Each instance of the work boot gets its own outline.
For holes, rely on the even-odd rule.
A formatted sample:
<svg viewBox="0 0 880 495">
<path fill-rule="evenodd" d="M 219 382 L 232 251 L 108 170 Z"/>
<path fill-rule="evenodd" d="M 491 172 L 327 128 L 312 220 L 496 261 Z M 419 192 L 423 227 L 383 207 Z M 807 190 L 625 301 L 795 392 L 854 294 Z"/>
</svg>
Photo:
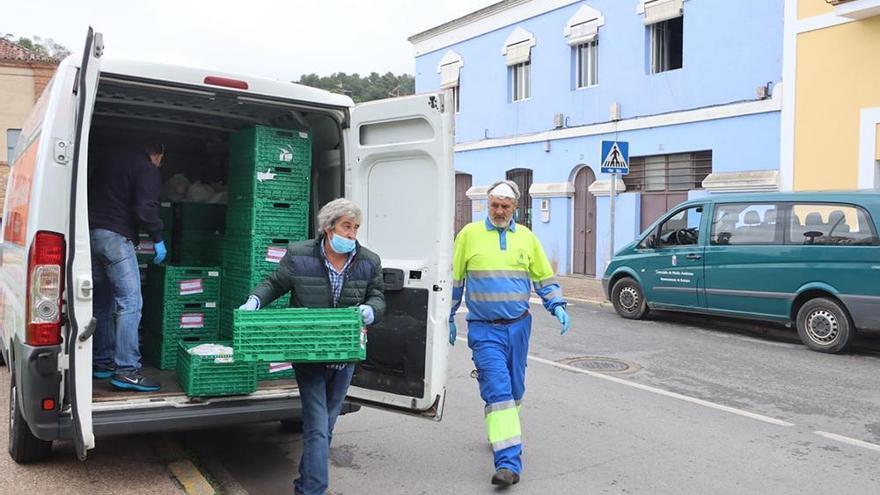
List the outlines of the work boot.
<svg viewBox="0 0 880 495">
<path fill-rule="evenodd" d="M 147 392 L 158 391 L 161 387 L 160 383 L 143 375 L 138 371 L 124 373 L 116 373 L 110 383 L 117 388 L 142 392 Z"/>
<path fill-rule="evenodd" d="M 518 483 L 520 478 L 519 474 L 515 473 L 507 468 L 501 468 L 494 473 L 491 480 L 492 485 L 510 486 Z"/>
</svg>

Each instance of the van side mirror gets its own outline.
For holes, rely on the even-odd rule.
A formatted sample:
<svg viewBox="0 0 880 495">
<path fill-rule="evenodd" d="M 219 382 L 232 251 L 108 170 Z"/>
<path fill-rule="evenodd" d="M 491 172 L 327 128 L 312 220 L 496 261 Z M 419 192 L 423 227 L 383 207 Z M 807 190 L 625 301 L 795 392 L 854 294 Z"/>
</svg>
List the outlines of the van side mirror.
<svg viewBox="0 0 880 495">
<path fill-rule="evenodd" d="M 647 237 L 643 240 L 642 245 L 645 248 L 653 249 L 657 246 L 656 245 L 655 235 L 653 234 Z"/>
</svg>

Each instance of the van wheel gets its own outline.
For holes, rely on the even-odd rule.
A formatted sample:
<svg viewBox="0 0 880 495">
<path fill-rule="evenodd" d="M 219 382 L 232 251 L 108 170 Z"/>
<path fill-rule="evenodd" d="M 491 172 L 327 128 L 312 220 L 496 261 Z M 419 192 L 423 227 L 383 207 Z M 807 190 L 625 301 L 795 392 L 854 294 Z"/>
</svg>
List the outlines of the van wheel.
<svg viewBox="0 0 880 495">
<path fill-rule="evenodd" d="M 621 316 L 628 319 L 642 319 L 648 314 L 649 310 L 641 288 L 633 278 L 625 277 L 616 282 L 611 290 L 612 303 L 617 313 Z"/>
<path fill-rule="evenodd" d="M 51 453 L 52 442 L 39 439 L 33 435 L 22 414 L 17 399 L 15 374 L 13 371 L 10 382 L 8 451 L 13 460 L 20 464 L 25 464 L 47 460 Z"/>
<path fill-rule="evenodd" d="M 828 353 L 837 353 L 843 351 L 849 344 L 855 332 L 849 316 L 845 309 L 835 300 L 828 298 L 815 298 L 806 302 L 798 311 L 796 324 L 799 336 L 803 343 L 813 350 Z"/>
</svg>

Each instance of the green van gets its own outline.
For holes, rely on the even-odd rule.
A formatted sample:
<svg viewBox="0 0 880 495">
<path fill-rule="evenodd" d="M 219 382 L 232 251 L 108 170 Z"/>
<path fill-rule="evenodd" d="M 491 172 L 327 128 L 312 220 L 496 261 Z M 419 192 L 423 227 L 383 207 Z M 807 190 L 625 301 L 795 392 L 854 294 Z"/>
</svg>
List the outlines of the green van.
<svg viewBox="0 0 880 495">
<path fill-rule="evenodd" d="M 634 241 L 618 251 L 609 264 L 603 278 L 605 292 L 620 316 L 630 319 L 644 318 L 651 309 L 680 311 L 794 324 L 802 341 L 813 350 L 831 353 L 844 351 L 857 331 L 880 331 L 880 244 L 876 220 L 880 218 L 880 191 L 853 192 L 735 194 L 713 196 L 680 204 L 665 214 Z"/>
</svg>

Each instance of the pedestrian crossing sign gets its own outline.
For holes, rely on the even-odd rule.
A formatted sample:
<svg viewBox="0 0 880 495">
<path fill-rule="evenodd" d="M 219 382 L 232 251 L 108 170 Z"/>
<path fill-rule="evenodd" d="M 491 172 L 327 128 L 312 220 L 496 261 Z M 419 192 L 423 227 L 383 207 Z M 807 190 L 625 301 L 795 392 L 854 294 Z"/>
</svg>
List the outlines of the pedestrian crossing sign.
<svg viewBox="0 0 880 495">
<path fill-rule="evenodd" d="M 622 175 L 628 175 L 629 169 L 628 142 L 618 141 L 601 141 L 601 154 L 602 160 L 601 173 L 618 173 Z"/>
</svg>

